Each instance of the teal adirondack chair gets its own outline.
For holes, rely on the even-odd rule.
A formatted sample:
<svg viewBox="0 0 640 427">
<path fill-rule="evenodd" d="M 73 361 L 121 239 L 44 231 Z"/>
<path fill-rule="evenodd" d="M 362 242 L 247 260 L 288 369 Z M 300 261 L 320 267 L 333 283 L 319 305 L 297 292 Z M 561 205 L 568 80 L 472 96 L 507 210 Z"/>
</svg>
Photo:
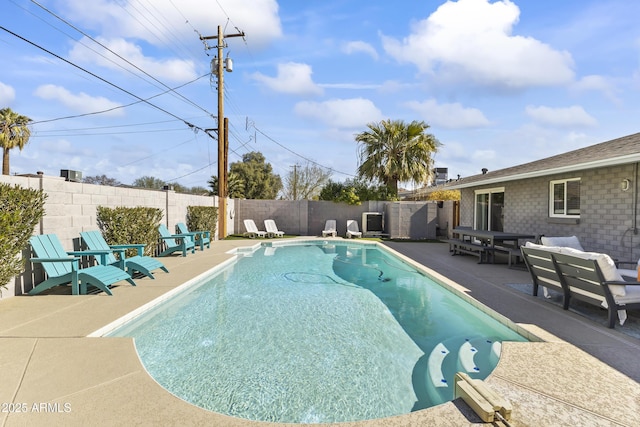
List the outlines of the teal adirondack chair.
<svg viewBox="0 0 640 427">
<path fill-rule="evenodd" d="M 90 250 L 95 250 L 108 251 L 105 261 L 107 265 L 112 265 L 126 271 L 132 276 L 134 272 L 138 272 L 152 279 L 155 279 L 152 271 L 156 269 L 161 269 L 168 273 L 168 269 L 157 259 L 143 255 L 145 244 L 134 244 L 108 245 L 100 231 L 96 230 L 95 231 L 81 232 L 80 235 L 86 247 Z M 132 248 L 136 248 L 138 254 L 133 257 L 127 258 L 125 254 L 126 250 Z M 118 252 L 118 259 L 114 256 L 114 252 Z M 96 260 L 101 263 L 100 259 L 96 256 Z"/>
<path fill-rule="evenodd" d="M 177 251 L 181 251 L 184 258 L 187 254 L 187 250 L 191 250 L 191 253 L 195 253 L 195 244 L 193 240 L 193 236 L 188 234 L 178 234 L 172 235 L 164 224 L 159 224 L 158 229 L 160 238 L 165 244 L 165 249 L 158 256 L 166 256 L 172 254 Z"/>
<path fill-rule="evenodd" d="M 205 245 L 210 249 L 210 231 L 189 231 L 188 227 L 183 223 L 176 223 L 176 229 L 179 234 L 191 234 L 194 238 L 194 243 L 200 244 L 200 250 L 203 250 Z"/>
<path fill-rule="evenodd" d="M 65 251 L 56 234 L 45 234 L 31 237 L 29 241 L 35 257 L 30 260 L 34 263 L 41 263 L 47 278 L 28 293 L 34 295 L 58 285 L 72 284 L 72 295 L 86 294 L 88 286 L 93 286 L 99 288 L 107 294 L 112 295 L 109 287 L 115 283 L 124 280 L 135 286 L 135 282 L 127 272 L 116 267 L 103 264 L 81 269 L 79 267 L 79 256 L 90 255 L 105 258 L 106 251 L 75 251 L 69 252 Z"/>
</svg>

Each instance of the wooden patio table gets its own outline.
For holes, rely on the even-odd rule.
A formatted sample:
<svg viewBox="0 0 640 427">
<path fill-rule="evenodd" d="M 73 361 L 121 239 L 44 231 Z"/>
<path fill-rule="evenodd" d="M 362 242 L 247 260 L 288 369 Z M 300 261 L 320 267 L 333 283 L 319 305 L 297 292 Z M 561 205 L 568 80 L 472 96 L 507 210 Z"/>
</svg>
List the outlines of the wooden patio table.
<svg viewBox="0 0 640 427">
<path fill-rule="evenodd" d="M 454 254 L 458 251 L 468 253 L 478 254 L 480 259 L 480 264 L 485 260 L 495 263 L 495 251 L 506 252 L 509 256 L 509 267 L 511 263 L 512 256 L 520 257 L 519 240 L 536 239 L 537 236 L 529 233 L 517 233 L 501 231 L 483 230 L 475 230 L 467 228 L 455 228 L 452 233 L 459 236 L 457 239 L 453 239 L 450 243 Z M 473 239 L 477 239 L 480 243 L 475 243 Z"/>
</svg>

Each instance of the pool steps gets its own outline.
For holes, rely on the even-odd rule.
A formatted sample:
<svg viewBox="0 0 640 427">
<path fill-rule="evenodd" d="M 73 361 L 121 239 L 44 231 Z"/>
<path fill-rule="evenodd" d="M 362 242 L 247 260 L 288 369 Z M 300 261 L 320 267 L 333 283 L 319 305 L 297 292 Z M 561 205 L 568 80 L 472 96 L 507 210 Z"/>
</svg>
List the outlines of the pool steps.
<svg viewBox="0 0 640 427">
<path fill-rule="evenodd" d="M 489 340 L 482 338 L 471 340 L 466 338 L 455 353 L 457 357 L 456 371 L 462 371 L 468 373 L 481 373 L 475 361 L 476 356 L 482 352 L 478 348 L 487 353 L 483 357 L 487 357 L 494 366 L 499 359 L 501 350 L 501 342 Z M 436 388 L 447 388 L 449 385 L 443 372 L 443 366 L 447 357 L 451 352 L 442 341 L 434 347 L 429 355 L 428 360 L 428 376 L 432 385 Z M 450 345 L 454 344 L 456 340 L 447 340 Z"/>
<path fill-rule="evenodd" d="M 430 354 L 428 360 L 428 370 L 433 386 L 438 388 L 443 387 L 448 387 L 448 385 L 442 371 L 442 364 L 446 356 L 450 353 L 443 343 L 439 343 Z"/>
<path fill-rule="evenodd" d="M 468 340 L 463 343 L 458 352 L 458 361 L 462 368 L 466 372 L 478 372 L 479 370 L 474 361 L 474 358 L 477 352 L 477 349 L 471 345 Z"/>
</svg>

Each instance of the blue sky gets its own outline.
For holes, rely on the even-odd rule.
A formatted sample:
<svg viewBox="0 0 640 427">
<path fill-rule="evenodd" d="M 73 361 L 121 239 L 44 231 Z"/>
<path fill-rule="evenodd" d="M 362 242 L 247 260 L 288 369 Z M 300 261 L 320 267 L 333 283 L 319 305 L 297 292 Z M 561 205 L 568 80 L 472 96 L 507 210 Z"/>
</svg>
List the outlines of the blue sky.
<svg viewBox="0 0 640 427">
<path fill-rule="evenodd" d="M 216 82 L 208 74 L 215 49 L 206 50 L 198 35 L 215 35 L 220 24 L 226 35 L 244 31 L 246 38 L 228 38 L 226 51 L 233 60 L 233 73 L 225 73 L 225 114 L 231 122 L 229 163 L 239 161 L 245 152 L 260 151 L 281 177 L 310 160 L 332 170 L 334 181 L 354 177 L 358 164 L 358 148 L 353 135 L 366 130 L 366 124 L 384 119 L 424 120 L 442 145 L 435 157 L 435 166 L 449 168 L 449 177 L 478 175 L 482 168 L 501 169 L 638 132 L 640 109 L 640 2 L 624 0 L 466 0 L 326 1 L 272 0 L 7 0 L 0 2 L 0 104 L 33 119 L 33 137 L 23 151 L 11 151 L 11 173 L 59 174 L 60 169 L 82 170 L 84 176 L 104 174 L 127 184 L 144 175 L 188 186 L 204 186 L 211 175 L 217 175 L 217 143 L 201 129 L 216 128 L 217 102 Z"/>
</svg>

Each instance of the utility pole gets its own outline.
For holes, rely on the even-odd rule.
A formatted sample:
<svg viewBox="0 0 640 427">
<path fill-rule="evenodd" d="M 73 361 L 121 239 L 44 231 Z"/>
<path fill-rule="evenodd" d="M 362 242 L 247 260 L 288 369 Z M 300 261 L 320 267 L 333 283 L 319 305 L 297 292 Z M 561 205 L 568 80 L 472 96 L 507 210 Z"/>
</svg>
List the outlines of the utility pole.
<svg viewBox="0 0 640 427">
<path fill-rule="evenodd" d="M 298 182 L 297 175 L 297 170 L 298 166 L 297 164 L 293 164 L 295 165 L 291 166 L 293 169 L 293 200 L 297 200 L 297 186 Z"/>
<path fill-rule="evenodd" d="M 212 63 L 212 72 L 216 74 L 218 81 L 217 89 L 218 101 L 218 113 L 217 120 L 218 128 L 217 132 L 218 140 L 218 198 L 219 202 L 218 211 L 219 224 L 218 237 L 220 241 L 226 237 L 227 219 L 226 205 L 227 191 L 227 177 L 226 172 L 228 143 L 226 139 L 225 127 L 224 108 L 224 70 L 232 72 L 232 64 L 230 58 L 223 60 L 223 50 L 225 46 L 224 37 L 243 37 L 246 35 L 242 32 L 236 34 L 224 35 L 222 31 L 222 26 L 217 26 L 217 36 L 200 36 L 201 41 L 217 39 L 217 57 Z M 211 48 L 205 43 L 206 49 Z"/>
</svg>

